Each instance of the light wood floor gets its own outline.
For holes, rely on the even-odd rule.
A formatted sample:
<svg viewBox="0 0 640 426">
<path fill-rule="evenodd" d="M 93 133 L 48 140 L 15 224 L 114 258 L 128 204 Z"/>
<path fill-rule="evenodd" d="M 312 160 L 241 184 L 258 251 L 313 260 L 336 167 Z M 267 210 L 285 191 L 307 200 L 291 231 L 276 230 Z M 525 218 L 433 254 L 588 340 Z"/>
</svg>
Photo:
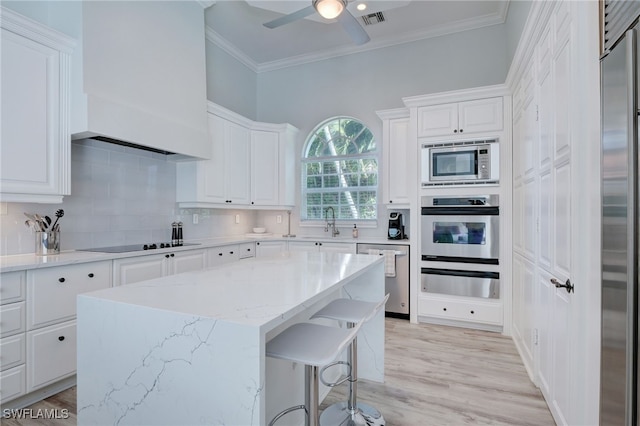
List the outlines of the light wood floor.
<svg viewBox="0 0 640 426">
<path fill-rule="evenodd" d="M 555 424 L 539 390 L 531 383 L 511 339 L 495 333 L 450 327 L 423 324 L 415 325 L 403 320 L 387 318 L 386 322 L 385 383 L 379 384 L 360 380 L 358 390 L 358 399 L 375 407 L 383 413 L 387 426 L 490 425 L 527 425 L 542 426 Z M 48 420 L 40 422 L 9 419 L 1 419 L 0 424 L 8 426 L 25 425 L 67 426 L 76 424 L 76 391 L 75 387 L 35 404 L 29 408 L 68 409 L 71 414 L 69 419 L 56 421 Z M 333 390 L 322 406 L 346 399 L 346 384 Z"/>
</svg>

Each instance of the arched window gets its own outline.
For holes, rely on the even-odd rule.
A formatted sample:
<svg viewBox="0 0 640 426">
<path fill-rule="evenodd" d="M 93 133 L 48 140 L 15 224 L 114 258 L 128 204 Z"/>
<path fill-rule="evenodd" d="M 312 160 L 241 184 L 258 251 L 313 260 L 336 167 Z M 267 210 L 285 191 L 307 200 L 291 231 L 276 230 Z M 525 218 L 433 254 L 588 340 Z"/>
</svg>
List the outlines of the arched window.
<svg viewBox="0 0 640 426">
<path fill-rule="evenodd" d="M 358 120 L 348 117 L 340 117 L 330 119 L 318 125 L 308 138 L 305 147 L 302 163 L 302 200 L 301 219 L 306 220 L 324 220 L 326 216 L 325 211 L 330 207 L 334 208 L 336 220 L 353 221 L 375 220 L 377 216 L 378 166 L 375 140 L 370 130 Z"/>
</svg>

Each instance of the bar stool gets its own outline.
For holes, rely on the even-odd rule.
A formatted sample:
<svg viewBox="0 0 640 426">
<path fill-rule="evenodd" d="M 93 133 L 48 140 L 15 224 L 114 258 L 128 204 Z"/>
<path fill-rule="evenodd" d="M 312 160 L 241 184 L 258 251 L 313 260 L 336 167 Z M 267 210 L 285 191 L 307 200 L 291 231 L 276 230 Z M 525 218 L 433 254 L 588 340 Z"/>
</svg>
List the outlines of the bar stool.
<svg viewBox="0 0 640 426">
<path fill-rule="evenodd" d="M 384 425 L 385 421 L 381 413 L 372 406 L 357 402 L 357 335 L 352 341 L 348 349 L 348 363 L 350 367 L 349 382 L 349 397 L 347 401 L 335 403 L 323 410 L 320 419 L 320 425 L 347 425 L 351 426 L 360 425 Z M 324 318 L 346 322 L 348 330 L 359 329 L 362 324 L 376 316 L 384 307 L 389 297 L 388 293 L 381 302 L 371 302 L 348 299 L 344 298 L 336 299 L 313 315 L 311 319 Z M 325 385 L 334 385 L 325 383 Z"/>
<path fill-rule="evenodd" d="M 300 363 L 305 365 L 305 405 L 293 406 L 282 411 L 275 416 L 268 425 L 271 426 L 283 416 L 293 411 L 304 409 L 306 416 L 305 425 L 314 426 L 319 426 L 319 391 L 318 368 L 332 362 L 353 342 L 361 324 L 357 324 L 354 328 L 344 329 L 305 322 L 295 324 L 289 327 L 269 341 L 266 345 L 266 356 L 282 359 Z"/>
</svg>

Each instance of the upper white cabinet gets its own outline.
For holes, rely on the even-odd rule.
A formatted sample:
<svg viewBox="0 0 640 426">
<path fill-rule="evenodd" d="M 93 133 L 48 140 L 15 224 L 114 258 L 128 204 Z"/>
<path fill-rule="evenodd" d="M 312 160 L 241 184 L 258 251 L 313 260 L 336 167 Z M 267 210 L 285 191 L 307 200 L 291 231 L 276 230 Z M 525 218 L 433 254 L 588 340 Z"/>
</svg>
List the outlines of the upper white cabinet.
<svg viewBox="0 0 640 426">
<path fill-rule="evenodd" d="M 453 103 L 425 106 L 418 108 L 418 137 L 426 137 L 460 135 L 462 136 L 472 133 L 499 131 L 503 130 L 503 101 L 501 96 L 492 98 Z"/>
<path fill-rule="evenodd" d="M 382 186 L 382 202 L 390 207 L 406 206 L 410 204 L 411 198 L 417 178 L 412 171 L 414 170 L 410 165 L 416 156 L 415 150 L 410 149 L 413 145 L 409 139 L 409 110 L 404 108 L 400 109 L 382 111 L 376 112 L 383 121 L 383 149 Z"/>
<path fill-rule="evenodd" d="M 254 122 L 210 102 L 209 107 L 209 134 L 213 155 L 211 160 L 177 163 L 177 200 L 182 207 L 220 207 L 243 208 L 254 206 L 262 208 L 275 208 L 292 207 L 294 202 L 295 136 L 298 130 L 287 124 L 274 124 Z"/>
<path fill-rule="evenodd" d="M 70 194 L 70 148 L 69 111 L 70 55 L 76 42 L 67 36 L 21 16 L 5 8 L 1 8 L 0 20 L 1 28 L 1 120 L 0 169 L 0 202 L 15 202 L 60 203 L 64 195 Z"/>
</svg>

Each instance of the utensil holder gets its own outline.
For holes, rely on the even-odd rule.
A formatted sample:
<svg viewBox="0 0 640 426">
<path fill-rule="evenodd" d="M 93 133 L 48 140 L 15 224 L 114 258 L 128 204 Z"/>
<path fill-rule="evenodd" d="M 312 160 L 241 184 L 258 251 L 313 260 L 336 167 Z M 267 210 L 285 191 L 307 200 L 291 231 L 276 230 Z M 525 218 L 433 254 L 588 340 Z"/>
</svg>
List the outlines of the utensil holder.
<svg viewBox="0 0 640 426">
<path fill-rule="evenodd" d="M 39 231 L 35 233 L 35 237 L 36 255 L 50 255 L 59 254 L 60 250 L 60 231 Z"/>
</svg>

